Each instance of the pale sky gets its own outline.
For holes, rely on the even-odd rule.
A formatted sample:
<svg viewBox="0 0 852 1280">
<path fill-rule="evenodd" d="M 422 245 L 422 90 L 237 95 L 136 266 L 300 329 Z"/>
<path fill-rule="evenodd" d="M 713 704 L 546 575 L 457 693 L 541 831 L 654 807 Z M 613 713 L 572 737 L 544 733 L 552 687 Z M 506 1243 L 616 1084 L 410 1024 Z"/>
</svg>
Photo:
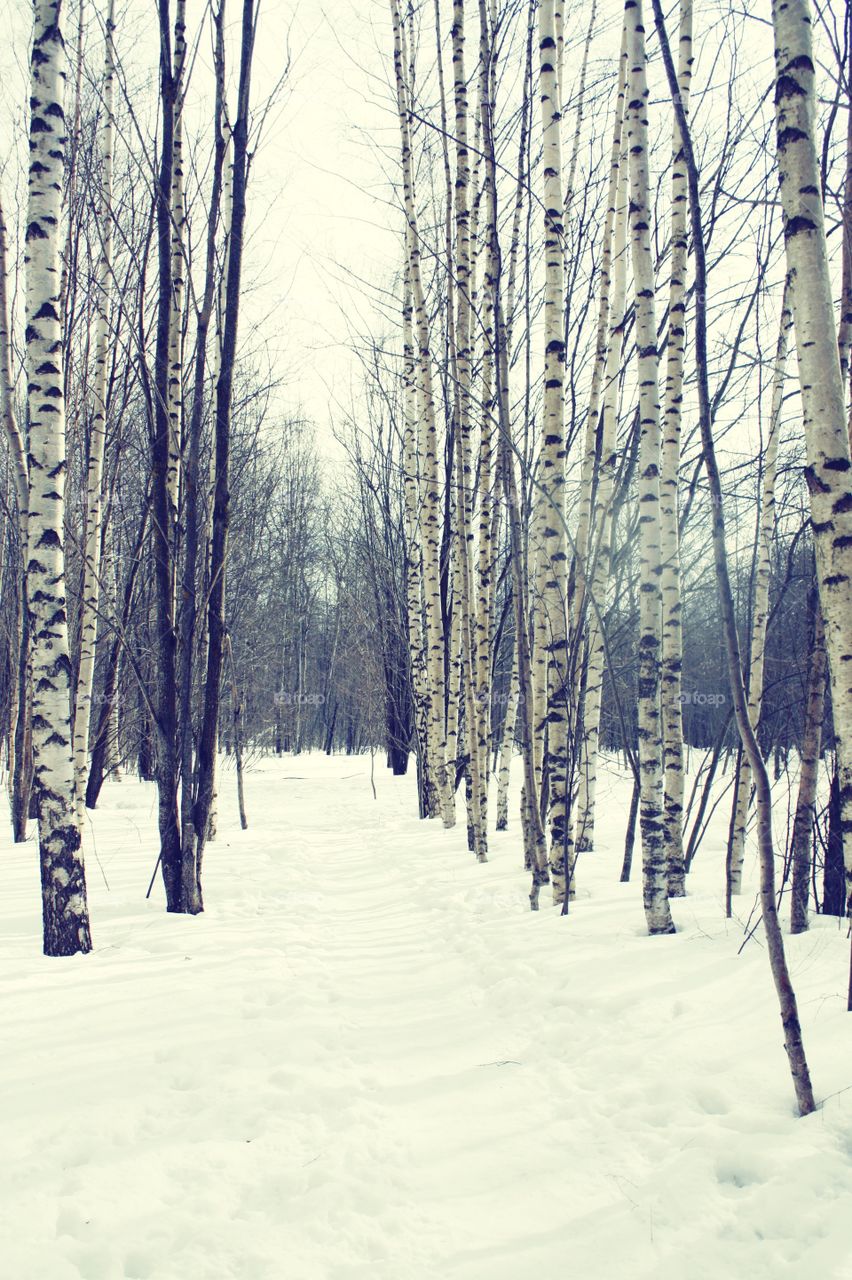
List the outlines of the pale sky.
<svg viewBox="0 0 852 1280">
<path fill-rule="evenodd" d="M 274 371 L 287 382 L 277 401 L 285 410 L 303 409 L 326 438 L 330 402 L 348 402 L 355 365 L 347 345 L 351 331 L 365 332 L 375 325 L 366 289 L 355 278 L 381 283 L 393 275 L 402 215 L 391 205 L 385 156 L 397 159 L 398 126 L 387 78 L 391 40 L 388 5 L 382 0 L 335 0 L 327 6 L 288 0 L 261 0 L 259 39 L 254 63 L 253 100 L 262 104 L 282 75 L 290 52 L 290 76 L 266 122 L 262 144 L 253 165 L 248 205 L 249 240 L 244 272 L 245 286 L 241 330 L 245 339 L 257 325 Z M 31 8 L 24 0 L 11 0 L 12 39 L 0 43 L 0 185 L 10 222 L 25 191 L 24 137 Z M 138 75 L 157 72 L 155 0 L 117 0 L 117 53 Z M 210 104 L 209 39 L 200 42 L 187 111 L 206 119 Z M 100 64 L 102 0 L 85 0 L 88 62 L 94 72 Z M 65 0 L 65 32 L 69 55 L 73 50 L 77 18 L 77 0 Z M 234 44 L 239 35 L 240 0 L 230 0 L 227 17 Z M 205 8 L 201 0 L 188 0 L 188 31 L 196 30 Z"/>
<path fill-rule="evenodd" d="M 244 341 L 259 333 L 274 372 L 286 382 L 275 403 L 286 411 L 302 410 L 317 423 L 319 439 L 334 453 L 328 422 L 348 405 L 359 367 L 347 344 L 356 333 L 388 331 L 377 302 L 390 303 L 380 292 L 389 285 L 400 259 L 402 219 L 391 185 L 397 178 L 399 138 L 391 76 L 391 33 L 388 0 L 262 0 L 253 99 L 259 106 L 278 80 L 291 54 L 289 80 L 267 121 L 263 141 L 253 165 L 249 195 L 249 233 L 241 330 Z M 725 36 L 718 24 L 719 7 L 707 1 L 696 3 L 696 83 L 715 83 L 725 97 L 725 70 L 715 62 L 733 30 L 741 44 L 739 88 L 755 104 L 769 89 L 773 71 L 769 3 L 747 4 Z M 11 40 L 0 42 L 0 187 L 10 216 L 23 190 L 27 60 L 31 13 L 28 0 L 11 0 Z M 117 50 L 135 76 L 157 77 L 156 0 L 117 0 Z M 614 73 L 621 5 L 617 0 L 601 0 L 593 53 L 593 75 Z M 209 37 L 200 43 L 187 110 L 189 120 L 210 118 Z M 589 6 L 586 0 L 569 7 L 566 84 L 574 84 Z M 85 0 L 89 67 L 94 75 L 100 66 L 100 24 L 106 0 Z M 670 130 L 670 109 L 660 82 L 658 105 L 652 104 L 652 129 Z M 72 52 L 79 0 L 66 0 L 66 42 Z M 227 0 L 233 65 L 241 0 Z M 205 10 L 203 0 L 188 0 L 188 31 L 196 30 Z M 424 38 L 431 41 L 432 3 L 423 7 Z M 696 102 L 698 128 L 707 128 L 707 109 Z M 442 21 L 446 32 L 450 19 L 450 0 L 442 0 Z M 471 71 L 476 58 L 476 31 L 468 39 Z M 728 278 L 739 280 L 753 265 L 744 261 Z M 471 28 L 478 26 L 475 4 L 468 4 Z M 726 286 L 717 272 L 713 289 Z M 9 148 L 17 136 L 18 152 Z"/>
</svg>

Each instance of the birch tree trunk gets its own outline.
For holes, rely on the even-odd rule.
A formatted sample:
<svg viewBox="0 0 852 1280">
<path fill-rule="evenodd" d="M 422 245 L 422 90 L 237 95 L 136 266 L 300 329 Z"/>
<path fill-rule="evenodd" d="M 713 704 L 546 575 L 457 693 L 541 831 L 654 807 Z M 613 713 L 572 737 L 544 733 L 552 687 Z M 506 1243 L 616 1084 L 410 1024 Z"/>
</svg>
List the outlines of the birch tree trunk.
<svg viewBox="0 0 852 1280">
<path fill-rule="evenodd" d="M 499 447 L 500 479 L 505 499 L 510 541 L 510 555 L 515 619 L 519 691 L 519 732 L 524 764 L 524 802 L 522 806 L 522 826 L 526 866 L 531 872 L 530 906 L 533 911 L 538 910 L 541 888 L 549 879 L 546 839 L 540 816 L 535 761 L 532 691 L 533 679 L 525 594 L 524 552 L 520 502 L 514 468 L 509 396 L 510 386 L 507 335 L 502 299 L 502 258 L 498 231 L 497 166 L 490 98 L 482 112 L 487 224 L 493 279 L 497 419 Z M 481 20 L 485 0 L 479 0 Z"/>
<path fill-rule="evenodd" d="M 815 89 L 810 5 L 804 0 L 773 0 L 772 10 L 775 35 L 777 149 L 781 198 L 784 213 L 786 254 L 791 287 L 807 458 L 805 476 L 809 490 L 821 610 L 824 619 L 838 769 L 847 904 L 852 896 L 852 510 L 850 449 L 828 261 L 815 134 Z"/>
<path fill-rule="evenodd" d="M 517 651 L 516 645 L 513 660 L 509 698 L 507 702 L 499 760 L 496 823 L 497 831 L 507 830 L 508 825 L 508 794 L 512 756 L 514 751 L 516 722 L 519 697 L 518 666 Z"/>
<path fill-rule="evenodd" d="M 26 578 L 28 530 L 29 476 L 25 444 L 15 413 L 10 318 L 7 290 L 7 238 L 3 207 L 0 201 L 0 417 L 14 471 L 17 504 L 19 568 L 16 576 L 16 629 L 17 651 L 10 664 L 9 782 L 13 837 L 17 843 L 26 839 L 32 781 L 32 690 L 30 660 L 29 625 L 26 600 Z"/>
<path fill-rule="evenodd" d="M 713 412 L 710 395 L 707 341 L 707 273 L 698 170 L 687 118 L 680 102 L 677 79 L 667 37 L 661 0 L 652 0 L 665 68 L 681 132 L 688 178 L 690 214 L 695 256 L 696 306 L 695 347 L 702 451 L 711 498 L 713 551 L 729 678 L 739 734 L 754 773 L 757 802 L 761 878 L 760 898 L 768 957 L 778 1000 L 787 1059 L 801 1116 L 815 1111 L 815 1102 L 802 1036 L 795 994 L 790 977 L 776 903 L 774 847 L 772 833 L 772 797 L 768 775 L 749 717 L 741 664 L 733 597 L 728 570 L 721 479 L 716 459 L 712 426 Z"/>
<path fill-rule="evenodd" d="M 470 155 L 468 145 L 468 109 L 464 51 L 465 43 L 464 0 L 454 0 L 452 32 L 456 154 L 455 208 L 455 272 L 457 308 L 455 328 L 455 402 L 457 406 L 455 436 L 457 488 L 456 507 L 457 532 L 455 549 L 459 567 L 458 581 L 459 595 L 454 601 L 454 609 L 459 609 L 463 659 L 462 665 L 465 717 L 465 730 L 470 784 L 468 808 L 469 841 L 480 862 L 486 860 L 487 844 L 482 812 L 483 770 L 488 768 L 481 749 L 477 649 L 472 617 L 473 609 L 472 568 L 471 564 L 473 481 L 471 461 L 471 308 L 472 270 L 470 196 Z"/>
<path fill-rule="evenodd" d="M 407 103 L 402 28 L 398 0 L 390 0 L 394 45 L 394 63 L 401 145 L 407 257 L 411 282 L 417 353 L 418 450 L 422 463 L 423 502 L 420 526 L 422 543 L 424 610 L 426 622 L 427 669 L 429 676 L 429 736 L 431 764 L 442 819 L 446 827 L 451 827 L 455 820 L 452 788 L 447 777 L 446 756 L 444 647 L 440 591 L 441 519 L 439 498 L 437 426 L 432 382 L 428 322 L 420 268 L 420 247 L 417 224 L 411 153 L 409 108 Z"/>
<path fill-rule="evenodd" d="M 643 898 L 649 933 L 656 934 L 675 932 L 668 903 L 667 863 L 663 814 L 663 749 L 660 697 L 660 671 L 662 608 L 660 584 L 661 569 L 660 488 L 661 440 L 653 265 L 650 230 L 651 217 L 649 173 L 646 58 L 641 0 L 626 0 L 625 18 L 630 79 L 626 117 L 630 180 L 630 229 L 635 295 L 635 313 L 640 415 L 639 471 L 640 619 L 638 711 L 639 760 L 641 781 L 640 826 L 643 861 Z"/>
<path fill-rule="evenodd" d="M 104 448 L 106 437 L 107 398 L 109 358 L 109 317 L 112 275 L 112 188 L 114 117 L 113 111 L 115 64 L 114 51 L 114 0 L 110 0 L 105 25 L 105 44 L 103 90 L 103 120 L 100 135 L 101 175 L 99 197 L 99 215 L 101 246 L 94 300 L 96 327 L 86 491 L 86 511 L 79 666 L 74 706 L 73 737 L 76 811 L 78 824 L 82 827 L 85 807 L 89 757 L 89 739 L 100 595 Z"/>
<path fill-rule="evenodd" d="M 436 816 L 438 800 L 431 770 L 429 730 L 429 697 L 422 595 L 421 545 L 419 535 L 419 515 L 421 499 L 417 450 L 415 369 L 416 363 L 412 325 L 412 304 L 409 266 L 406 262 L 402 316 L 403 340 L 403 468 L 406 563 L 405 573 L 410 665 L 417 750 L 419 808 L 421 817 Z"/>
<path fill-rule="evenodd" d="M 586 676 L 579 748 L 579 778 L 576 828 L 578 852 L 594 849 L 595 796 L 598 764 L 599 730 L 605 656 L 605 648 L 601 617 L 605 611 L 611 566 L 613 526 L 612 502 L 617 453 L 618 389 L 625 320 L 627 261 L 627 166 L 625 153 L 619 166 L 613 258 L 613 271 L 609 337 L 607 346 L 601 421 L 600 465 L 592 521 L 595 533 L 588 620 Z"/>
<path fill-rule="evenodd" d="M 494 452 L 492 427 L 496 378 L 494 359 L 494 269 L 491 237 L 486 230 L 483 240 L 484 269 L 483 274 L 481 335 L 482 339 L 478 483 L 479 493 L 474 643 L 475 657 L 475 700 L 480 778 L 479 816 L 484 840 L 487 832 L 489 759 L 492 700 L 491 675 L 491 639 L 494 589 L 494 567 L 496 535 L 499 519 L 494 489 Z M 479 77 L 480 121 L 485 113 L 493 117 L 496 54 L 493 24 L 483 5 L 480 10 L 480 73 Z"/>
<path fill-rule="evenodd" d="M 808 909 L 812 855 L 814 814 L 817 796 L 827 662 L 823 620 L 816 600 L 814 600 L 815 613 L 802 739 L 799 787 L 791 843 L 792 878 L 791 895 L 791 933 L 799 933 L 808 929 Z"/>
<path fill-rule="evenodd" d="M 187 48 L 186 41 L 186 0 L 177 0 L 174 28 L 173 113 L 173 153 L 170 198 L 171 302 L 169 320 L 168 385 L 169 447 L 167 486 L 175 533 L 178 527 L 179 496 L 183 423 L 183 343 L 185 272 L 183 237 L 186 217 L 183 164 L 183 112 L 184 78 Z"/>
<path fill-rule="evenodd" d="M 666 851 L 668 892 L 671 897 L 683 897 L 685 890 L 683 839 L 684 763 L 681 691 L 682 653 L 682 621 L 678 491 L 685 348 L 686 281 L 688 257 L 688 192 L 680 128 L 674 116 L 672 155 L 671 267 L 666 372 L 663 414 L 662 469 L 660 482 L 662 635 L 661 699 L 664 749 L 664 835 Z M 678 86 L 684 113 L 688 113 L 692 66 L 692 0 L 681 0 L 679 35 Z"/>
<path fill-rule="evenodd" d="M 564 431 L 564 378 L 565 374 L 563 212 L 560 103 L 557 69 L 557 28 L 561 6 L 558 0 L 543 0 L 539 10 L 539 26 L 545 276 L 543 329 L 544 355 L 544 394 L 542 412 L 542 436 L 539 454 L 539 491 L 536 499 L 533 541 L 536 557 L 537 679 L 537 729 L 542 735 L 547 724 L 547 774 L 550 791 L 550 869 L 554 903 L 562 905 L 568 892 L 573 853 L 570 844 L 568 788 L 567 569 L 564 493 L 566 458 Z"/>
<path fill-rule="evenodd" d="M 170 416 L 169 367 L 172 305 L 171 201 L 176 87 L 174 81 L 171 46 L 170 0 L 158 0 L 160 57 L 161 132 L 158 177 L 155 187 L 158 272 L 156 337 L 154 364 L 154 396 L 152 453 L 152 524 L 156 617 L 157 664 L 155 705 L 157 737 L 156 771 L 158 790 L 158 819 L 160 838 L 160 860 L 168 912 L 182 912 L 181 847 L 178 807 L 179 768 L 177 686 L 177 638 L 175 626 L 175 517 L 170 488 Z"/>
<path fill-rule="evenodd" d="M 61 20 L 61 0 L 34 0 L 34 28 L 31 61 L 28 204 L 25 249 L 26 289 L 26 363 L 29 422 L 29 477 L 27 589 L 32 641 L 34 774 L 38 815 L 45 955 L 68 955 L 91 950 L 85 876 L 75 809 L 70 714 L 70 664 L 65 588 L 64 499 L 66 465 L 61 318 L 61 209 L 66 139 L 63 105 L 65 59 Z"/>
<path fill-rule="evenodd" d="M 775 526 L 775 487 L 781 419 L 783 403 L 788 340 L 793 321 L 789 298 L 789 284 L 785 282 L 780 325 L 774 365 L 770 425 L 766 444 L 759 524 L 749 668 L 748 705 L 750 721 L 755 732 L 759 724 L 763 690 L 766 634 L 768 621 L 772 542 Z M 737 779 L 730 857 L 730 892 L 736 894 L 741 893 L 746 828 L 752 787 L 752 776 L 747 757 L 743 756 Z"/>
<path fill-rule="evenodd" d="M 612 266 L 617 204 L 623 178 L 622 159 L 622 137 L 624 122 L 626 47 L 626 29 L 623 28 L 618 71 L 618 87 L 615 108 L 606 212 L 602 238 L 598 309 L 595 340 L 595 353 L 586 422 L 571 579 L 569 585 L 569 595 L 571 624 L 575 630 L 581 625 L 590 545 L 590 525 L 595 474 L 598 463 L 598 430 L 603 380 L 606 372 L 612 283 Z M 620 254 L 625 246 L 623 234 Z M 623 310 L 623 290 L 620 310 Z"/>
<path fill-rule="evenodd" d="M 515 300 L 522 214 L 526 189 L 525 173 L 528 162 L 528 140 L 531 127 L 532 105 L 533 45 L 535 30 L 535 14 L 531 5 L 529 12 L 517 173 L 509 259 L 505 331 L 498 330 L 495 290 L 499 288 L 499 276 L 490 242 L 494 233 L 489 223 L 486 233 L 492 277 L 492 302 L 494 333 L 494 409 L 498 434 L 496 454 L 498 487 L 507 510 L 510 538 L 510 560 L 513 559 L 512 542 L 511 490 L 517 502 L 513 471 L 510 482 L 505 478 L 503 461 L 506 456 L 513 470 L 511 451 L 503 449 L 499 434 L 502 430 L 500 408 L 504 396 L 508 397 L 509 387 L 502 385 L 498 344 L 501 340 L 510 348 Z M 516 634 L 514 640 L 510 698 L 506 708 L 498 771 L 497 830 L 505 830 L 508 825 L 508 795 L 512 756 L 515 748 L 517 718 L 521 694 L 520 687 L 518 638 Z M 487 219 L 491 216 L 489 159 L 486 155 L 486 195 Z M 490 127 L 490 106 L 483 111 L 483 137 Z"/>
</svg>

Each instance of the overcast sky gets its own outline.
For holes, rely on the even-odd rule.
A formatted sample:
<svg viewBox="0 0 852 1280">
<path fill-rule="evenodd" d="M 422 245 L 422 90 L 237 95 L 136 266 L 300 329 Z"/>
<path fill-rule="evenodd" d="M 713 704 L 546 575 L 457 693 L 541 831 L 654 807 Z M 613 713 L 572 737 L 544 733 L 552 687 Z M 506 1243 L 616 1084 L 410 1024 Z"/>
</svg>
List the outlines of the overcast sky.
<svg viewBox="0 0 852 1280">
<path fill-rule="evenodd" d="M 366 332 L 378 323 L 357 276 L 374 283 L 386 281 L 395 269 L 401 223 L 388 180 L 386 156 L 398 148 L 398 128 L 387 76 L 392 37 L 386 0 L 335 0 L 327 6 L 288 0 L 261 0 L 259 37 L 254 69 L 254 102 L 264 103 L 290 60 L 288 79 L 266 121 L 261 147 L 254 161 L 249 196 L 249 244 L 246 262 L 243 336 L 261 332 L 276 374 L 286 381 L 277 403 L 289 411 L 304 410 L 326 439 L 331 406 L 348 401 L 355 365 L 347 347 L 352 332 Z M 11 38 L 0 42 L 0 187 L 10 219 L 26 192 L 21 144 L 26 126 L 27 66 L 32 10 L 26 0 L 11 0 Z M 117 51 L 138 76 L 157 67 L 155 0 L 117 0 Z M 209 39 L 199 45 L 188 110 L 207 118 L 211 88 L 207 73 Z M 85 0 L 87 59 L 94 73 L 99 67 L 104 0 Z M 65 0 L 65 40 L 72 54 L 77 20 L 77 0 Z M 203 0 L 188 0 L 188 31 L 196 30 L 204 12 Z M 230 0 L 228 12 L 235 59 L 241 5 Z"/>
</svg>

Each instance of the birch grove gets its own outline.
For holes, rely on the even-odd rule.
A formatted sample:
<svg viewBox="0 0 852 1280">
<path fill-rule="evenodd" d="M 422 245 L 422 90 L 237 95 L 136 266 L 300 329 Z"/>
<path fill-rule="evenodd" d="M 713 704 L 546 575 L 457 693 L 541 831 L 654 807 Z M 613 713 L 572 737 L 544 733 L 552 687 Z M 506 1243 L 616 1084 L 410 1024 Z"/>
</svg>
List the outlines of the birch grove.
<svg viewBox="0 0 852 1280">
<path fill-rule="evenodd" d="M 772 25 L 730 8 L 713 16 L 690 1 L 596 0 L 581 11 L 558 0 L 437 0 L 419 7 L 389 0 L 369 29 L 373 107 L 389 127 L 350 125 L 363 147 L 352 191 L 381 213 L 358 223 L 376 250 L 353 262 L 347 199 L 326 208 L 328 276 L 301 308 L 286 175 L 289 97 L 301 101 L 277 17 L 250 0 L 217 0 L 197 12 L 183 0 L 157 0 L 150 49 L 110 0 L 34 0 L 26 137 L 9 122 L 9 162 L 0 175 L 0 731 L 14 842 L 38 833 L 45 953 L 65 956 L 92 948 L 84 864 L 113 787 L 134 775 L 151 787 L 150 868 L 141 889 L 173 915 L 199 915 L 223 881 L 204 885 L 209 851 L 259 827 L 249 802 L 258 759 L 368 754 L 377 815 L 385 812 L 376 768 L 384 756 L 400 810 L 423 820 L 425 877 L 446 849 L 467 857 L 465 894 L 504 875 L 513 909 L 551 910 L 559 938 L 593 925 L 602 882 L 613 884 L 661 956 L 691 946 L 697 903 L 714 900 L 737 947 L 762 928 L 798 1111 L 816 1106 L 794 986 L 801 957 L 784 935 L 852 910 L 852 414 L 852 164 L 846 27 L 803 0 L 773 0 Z M 305 208 L 337 182 L 322 153 Z"/>
</svg>

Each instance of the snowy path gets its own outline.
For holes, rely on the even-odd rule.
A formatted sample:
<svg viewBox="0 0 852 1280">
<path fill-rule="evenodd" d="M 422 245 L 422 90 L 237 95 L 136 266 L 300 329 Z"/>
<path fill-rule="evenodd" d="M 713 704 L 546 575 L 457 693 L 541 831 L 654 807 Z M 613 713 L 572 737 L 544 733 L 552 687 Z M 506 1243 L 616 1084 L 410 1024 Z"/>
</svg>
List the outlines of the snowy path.
<svg viewBox="0 0 852 1280">
<path fill-rule="evenodd" d="M 226 799 L 218 842 L 209 850 L 204 917 L 180 921 L 141 901 L 155 853 L 153 790 L 128 781 L 110 788 L 93 831 L 110 892 L 88 855 L 96 953 L 61 966 L 35 954 L 37 891 L 31 852 L 3 848 L 14 869 L 0 939 L 0 1015 L 4 1028 L 0 1270 L 15 1280 L 227 1280 L 522 1280 L 593 1279 L 852 1278 L 852 1091 L 838 1094 L 808 1121 L 795 1120 L 764 956 L 756 942 L 737 958 L 742 929 L 724 926 L 707 849 L 705 889 L 676 905 L 680 933 L 671 940 L 644 937 L 637 885 L 616 884 L 625 797 L 615 779 L 603 796 L 614 852 L 590 859 L 573 919 L 528 914 L 515 833 L 494 838 L 491 863 L 478 868 L 463 848 L 463 834 L 411 819 L 412 787 L 377 770 L 378 802 L 370 794 L 367 761 L 323 758 L 264 762 L 249 781 L 250 832 L 240 834 Z M 791 947 L 817 1090 L 823 1097 L 850 1084 L 850 1025 L 842 1011 L 845 940 L 822 923 Z"/>
</svg>

